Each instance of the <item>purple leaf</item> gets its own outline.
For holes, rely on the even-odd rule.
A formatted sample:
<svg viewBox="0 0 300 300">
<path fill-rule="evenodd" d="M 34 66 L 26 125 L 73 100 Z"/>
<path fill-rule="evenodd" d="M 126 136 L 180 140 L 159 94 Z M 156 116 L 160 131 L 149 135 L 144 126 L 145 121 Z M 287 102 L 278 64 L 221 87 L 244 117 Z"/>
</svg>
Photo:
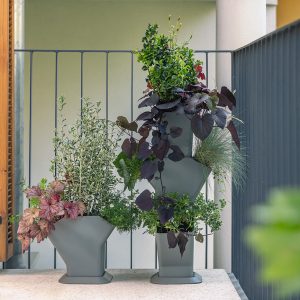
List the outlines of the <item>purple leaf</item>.
<svg viewBox="0 0 300 300">
<path fill-rule="evenodd" d="M 159 99 L 159 96 L 155 93 L 154 92 L 151 96 L 147 96 L 138 106 L 138 108 L 146 107 L 148 106 L 152 106 L 158 103 Z"/>
<path fill-rule="evenodd" d="M 153 207 L 153 201 L 151 196 L 151 192 L 149 190 L 145 190 L 137 197 L 135 202 L 138 207 L 142 210 L 146 211 L 150 211 Z"/>
<path fill-rule="evenodd" d="M 202 92 L 202 90 L 208 88 L 202 83 L 200 82 L 196 84 L 192 84 L 188 85 L 188 90 L 197 91 Z"/>
<path fill-rule="evenodd" d="M 180 99 L 179 99 L 175 101 L 174 101 L 161 104 L 157 105 L 156 104 L 156 108 L 160 109 L 161 110 L 168 110 L 173 108 L 179 104 L 180 103 Z"/>
<path fill-rule="evenodd" d="M 240 148 L 240 140 L 238 136 L 238 134 L 235 126 L 232 120 L 231 120 L 228 125 L 227 128 L 230 132 L 233 140 L 238 148 L 239 150 Z"/>
<path fill-rule="evenodd" d="M 167 140 L 160 139 L 159 143 L 153 146 L 152 149 L 154 153 L 158 159 L 163 160 L 164 158 L 167 154 L 169 150 L 170 146 L 170 142 Z"/>
<path fill-rule="evenodd" d="M 171 145 L 170 148 L 174 151 L 168 155 L 168 158 L 171 160 L 176 162 L 182 160 L 184 158 L 184 154 L 181 150 L 177 145 Z"/>
<path fill-rule="evenodd" d="M 158 209 L 159 219 L 160 217 L 160 223 L 164 225 L 167 222 L 173 217 L 174 213 L 174 208 L 172 207 L 168 208 L 163 206 L 160 206 Z"/>
<path fill-rule="evenodd" d="M 172 138 L 176 138 L 180 136 L 182 133 L 183 129 L 179 127 L 172 126 L 170 129 L 170 135 Z"/>
<path fill-rule="evenodd" d="M 214 121 L 211 114 L 206 114 L 201 117 L 197 114 L 195 115 L 194 115 L 191 121 L 192 130 L 196 137 L 197 137 L 203 141 L 204 139 L 208 137 L 211 132 L 213 127 Z"/>
<path fill-rule="evenodd" d="M 167 237 L 169 248 L 174 248 L 176 247 L 178 242 L 174 232 L 169 231 L 167 234 Z"/>
<path fill-rule="evenodd" d="M 226 87 L 224 85 L 221 89 L 221 91 L 219 95 L 218 93 L 219 99 L 218 105 L 221 106 L 225 107 L 228 106 L 231 111 L 236 105 L 236 100 L 234 96 L 230 90 Z"/>
<path fill-rule="evenodd" d="M 158 171 L 161 173 L 164 169 L 164 163 L 165 165 L 164 161 L 158 161 Z"/>
<path fill-rule="evenodd" d="M 138 131 L 138 132 L 142 137 L 147 138 L 149 135 L 150 130 L 149 127 L 145 126 L 141 126 Z"/>
<path fill-rule="evenodd" d="M 145 179 L 150 180 L 154 177 L 154 175 L 157 170 L 157 165 L 156 161 L 146 160 L 148 161 L 144 161 L 142 166 L 141 169 L 141 176 L 140 174 L 141 179 Z"/>
<path fill-rule="evenodd" d="M 137 117 L 137 119 L 135 120 L 139 121 L 143 120 L 141 121 L 149 120 L 153 118 L 153 116 L 152 112 L 147 111 L 142 113 Z"/>
<path fill-rule="evenodd" d="M 160 141 L 160 135 L 159 131 L 155 130 L 153 130 L 152 133 L 152 141 L 151 139 L 152 146 L 153 146 L 157 145 Z"/>
<path fill-rule="evenodd" d="M 185 250 L 187 242 L 188 242 L 188 239 L 184 233 L 180 232 L 177 237 L 179 249 L 180 249 L 181 256 L 182 256 Z"/>
<path fill-rule="evenodd" d="M 152 152 L 149 148 L 149 144 L 148 142 L 144 142 L 140 144 L 138 153 L 138 157 L 139 159 L 143 159 L 143 160 L 148 158 L 151 154 Z"/>
<path fill-rule="evenodd" d="M 135 140 L 131 138 L 130 141 L 127 137 L 127 139 L 125 139 L 121 147 L 123 152 L 130 158 L 131 158 L 134 153 L 136 153 L 137 148 L 137 144 Z"/>
<path fill-rule="evenodd" d="M 220 108 L 216 108 L 216 109 L 212 115 L 213 119 L 217 125 L 219 127 L 223 129 L 225 128 L 227 119 L 227 113 L 224 109 Z"/>
</svg>

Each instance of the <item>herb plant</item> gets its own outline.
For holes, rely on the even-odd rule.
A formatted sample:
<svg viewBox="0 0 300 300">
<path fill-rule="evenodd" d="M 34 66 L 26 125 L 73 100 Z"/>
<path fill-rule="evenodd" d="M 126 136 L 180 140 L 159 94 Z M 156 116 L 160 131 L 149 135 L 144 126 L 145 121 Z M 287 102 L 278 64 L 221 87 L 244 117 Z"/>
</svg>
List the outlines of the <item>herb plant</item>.
<svg viewBox="0 0 300 300">
<path fill-rule="evenodd" d="M 60 101 L 59 109 L 61 117 L 61 130 L 57 131 L 54 140 L 54 144 L 57 154 L 52 163 L 52 170 L 56 172 L 56 176 L 66 183 L 65 192 L 70 201 L 82 201 L 86 207 L 86 214 L 100 216 L 122 231 L 126 231 L 138 226 L 138 210 L 132 206 L 132 197 L 128 197 L 117 188 L 120 180 L 115 173 L 113 161 L 116 159 L 116 151 L 119 145 L 120 137 L 120 132 L 115 123 L 100 118 L 101 107 L 99 102 L 94 104 L 88 99 L 83 99 L 81 117 L 71 126 L 67 126 L 63 113 L 65 105 L 65 100 L 61 96 Z"/>
<path fill-rule="evenodd" d="M 204 238 L 201 232 L 202 228 L 199 227 L 199 222 L 202 221 L 209 226 L 212 232 L 219 230 L 222 224 L 221 217 L 221 211 L 225 205 L 225 201 L 220 199 L 219 204 L 212 201 L 205 201 L 203 194 L 199 194 L 195 200 L 192 202 L 188 195 L 180 195 L 176 193 L 171 193 L 166 195 L 167 199 L 156 195 L 152 195 L 154 206 L 150 211 L 144 212 L 142 214 L 143 225 L 145 226 L 150 234 L 155 234 L 156 232 L 163 233 L 168 233 L 168 240 L 173 241 L 170 246 L 174 249 L 178 244 L 181 254 L 183 254 L 186 242 L 184 242 L 189 235 L 195 236 L 197 241 L 202 242 Z M 159 214 L 159 210 L 166 210 L 167 214 L 172 214 L 172 218 L 168 219 L 165 215 Z"/>
</svg>

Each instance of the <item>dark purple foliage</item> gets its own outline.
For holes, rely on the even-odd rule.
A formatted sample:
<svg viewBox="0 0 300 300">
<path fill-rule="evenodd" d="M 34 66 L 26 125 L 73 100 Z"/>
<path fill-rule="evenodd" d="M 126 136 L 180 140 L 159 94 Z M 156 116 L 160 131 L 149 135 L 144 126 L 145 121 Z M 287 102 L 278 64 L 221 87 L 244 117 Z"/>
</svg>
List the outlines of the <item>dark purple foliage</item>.
<svg viewBox="0 0 300 300">
<path fill-rule="evenodd" d="M 218 127 L 219 127 L 223 129 L 225 128 L 227 119 L 227 115 L 228 115 L 226 111 L 225 110 L 221 108 L 217 108 L 213 114 L 212 115 L 213 119 Z"/>
<path fill-rule="evenodd" d="M 157 170 L 157 165 L 156 161 L 147 160 L 143 162 L 141 169 L 141 173 L 140 175 L 141 179 L 145 179 L 149 180 L 153 179 L 154 175 Z"/>
<path fill-rule="evenodd" d="M 178 245 L 180 250 L 181 256 L 182 256 L 185 250 L 187 242 L 188 242 L 188 239 L 186 235 L 182 232 L 180 232 L 177 237 Z"/>
<path fill-rule="evenodd" d="M 170 146 L 170 142 L 167 140 L 160 139 L 158 143 L 152 147 L 152 149 L 154 153 L 158 159 L 163 160 L 167 154 L 169 150 Z"/>
<path fill-rule="evenodd" d="M 174 213 L 174 209 L 175 208 L 171 207 L 160 206 L 158 209 L 159 219 L 160 217 L 160 223 L 164 225 L 167 222 L 173 217 Z"/>
<path fill-rule="evenodd" d="M 152 152 L 149 148 L 149 143 L 144 141 L 140 144 L 138 154 L 138 158 L 143 160 L 148 158 L 151 154 Z"/>
<path fill-rule="evenodd" d="M 144 190 L 136 199 L 136 205 L 142 210 L 146 211 L 150 211 L 153 207 L 153 201 L 151 196 L 151 192 L 148 190 Z"/>
<path fill-rule="evenodd" d="M 177 127 L 174 126 L 170 127 L 170 135 L 172 138 L 176 138 L 180 136 L 182 133 L 183 129 L 181 127 Z"/>
<path fill-rule="evenodd" d="M 169 248 L 175 248 L 177 245 L 178 241 L 174 232 L 169 231 L 167 234 L 167 237 Z"/>
<path fill-rule="evenodd" d="M 170 148 L 171 149 L 174 151 L 168 155 L 168 158 L 173 161 L 175 162 L 178 161 L 182 160 L 184 158 L 184 154 L 181 150 L 177 145 L 171 145 Z"/>
<path fill-rule="evenodd" d="M 237 131 L 235 126 L 232 120 L 231 120 L 228 125 L 227 127 L 231 134 L 232 138 L 236 145 L 237 145 L 238 149 L 240 149 L 240 139 L 239 139 Z"/>
<path fill-rule="evenodd" d="M 129 157 L 127 158 L 131 158 L 134 153 L 136 153 L 137 149 L 137 144 L 135 140 L 133 138 L 129 139 L 125 139 L 121 147 L 123 152 Z"/>
<path fill-rule="evenodd" d="M 191 121 L 192 130 L 196 137 L 197 137 L 201 140 L 203 140 L 208 137 L 212 130 L 214 123 L 214 121 L 211 114 L 207 113 L 201 117 L 198 114 L 194 115 Z"/>
</svg>

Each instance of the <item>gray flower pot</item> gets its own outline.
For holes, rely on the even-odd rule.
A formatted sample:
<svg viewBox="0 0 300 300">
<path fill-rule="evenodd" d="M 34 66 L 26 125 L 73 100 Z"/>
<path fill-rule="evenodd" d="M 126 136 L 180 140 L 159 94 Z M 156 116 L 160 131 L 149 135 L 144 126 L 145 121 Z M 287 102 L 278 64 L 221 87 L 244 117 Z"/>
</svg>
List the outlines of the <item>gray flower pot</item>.
<svg viewBox="0 0 300 300">
<path fill-rule="evenodd" d="M 158 255 L 159 267 L 159 272 L 152 276 L 151 281 L 152 283 L 161 284 L 194 284 L 203 282 L 201 276 L 193 271 L 194 251 L 194 239 L 191 235 L 186 245 L 186 248 L 182 256 L 181 255 L 178 247 L 174 248 L 169 248 L 166 233 L 157 233 L 155 238 L 156 238 L 157 251 Z"/>
<path fill-rule="evenodd" d="M 105 271 L 105 243 L 115 227 L 99 216 L 85 216 L 83 217 L 79 217 L 75 220 L 66 219 L 62 219 L 55 224 L 55 230 L 50 233 L 49 238 L 66 264 L 67 269 L 67 273 L 60 278 L 58 282 L 73 284 L 71 283 L 82 284 L 99 284 L 111 282 L 113 276 L 106 272 Z"/>
</svg>

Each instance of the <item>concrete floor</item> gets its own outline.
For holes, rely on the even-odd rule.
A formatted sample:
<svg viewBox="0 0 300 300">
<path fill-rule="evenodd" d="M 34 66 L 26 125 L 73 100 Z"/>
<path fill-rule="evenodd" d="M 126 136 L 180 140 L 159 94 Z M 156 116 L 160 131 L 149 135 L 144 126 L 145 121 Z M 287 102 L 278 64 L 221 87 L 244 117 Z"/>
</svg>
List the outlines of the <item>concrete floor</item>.
<svg viewBox="0 0 300 300">
<path fill-rule="evenodd" d="M 190 285 L 156 285 L 149 282 L 150 276 L 156 272 L 153 270 L 108 270 L 114 277 L 113 281 L 109 284 L 103 285 L 68 285 L 58 283 L 58 279 L 64 274 L 63 270 L 40 271 L 32 270 L 6 270 L 0 271 L 0 300 L 70 300 L 133 300 L 137 299 L 150 300 L 231 300 L 237 300 L 241 299 L 238 295 L 230 279 L 224 270 L 215 269 L 213 270 L 202 270 L 196 271 L 202 276 L 203 280 L 202 284 Z"/>
</svg>

